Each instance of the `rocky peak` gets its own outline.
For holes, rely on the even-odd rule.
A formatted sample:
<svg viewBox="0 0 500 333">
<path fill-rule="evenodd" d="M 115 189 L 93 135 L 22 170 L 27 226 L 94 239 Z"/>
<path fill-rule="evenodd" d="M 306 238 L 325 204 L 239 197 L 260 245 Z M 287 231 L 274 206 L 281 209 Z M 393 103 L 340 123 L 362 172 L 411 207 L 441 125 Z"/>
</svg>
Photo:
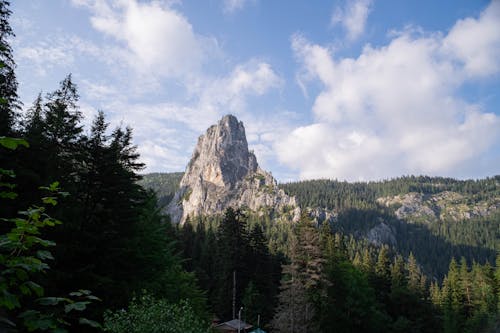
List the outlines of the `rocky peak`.
<svg viewBox="0 0 500 333">
<path fill-rule="evenodd" d="M 224 187 L 229 189 L 235 187 L 238 181 L 245 177 L 250 172 L 255 172 L 257 168 L 257 164 L 255 156 L 249 152 L 243 123 L 238 121 L 233 115 L 226 115 L 217 124 L 210 127 L 205 134 L 200 136 L 186 171 L 187 176 L 195 176 L 205 182 L 209 182 L 215 185 Z M 190 184 L 193 177 L 184 177 L 181 182 L 181 186 Z"/>
<path fill-rule="evenodd" d="M 180 187 L 169 206 L 168 211 L 173 221 L 183 223 L 188 216 L 207 215 L 222 213 L 227 207 L 247 207 L 255 211 L 262 207 L 268 206 L 273 209 L 297 208 L 294 198 L 289 197 L 277 187 L 277 183 L 269 173 L 259 168 L 255 155 L 248 150 L 248 144 L 246 138 L 244 125 L 231 115 L 226 115 L 215 125 L 208 128 L 205 134 L 200 136 L 184 175 L 180 183 Z"/>
</svg>

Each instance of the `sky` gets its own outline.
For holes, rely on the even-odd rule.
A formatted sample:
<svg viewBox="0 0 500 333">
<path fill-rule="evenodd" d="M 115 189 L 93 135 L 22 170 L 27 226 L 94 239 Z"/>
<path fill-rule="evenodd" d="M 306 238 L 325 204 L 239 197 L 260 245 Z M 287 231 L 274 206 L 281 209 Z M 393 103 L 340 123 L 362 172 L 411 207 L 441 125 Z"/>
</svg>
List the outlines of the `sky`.
<svg viewBox="0 0 500 333">
<path fill-rule="evenodd" d="M 417 1 L 379 0 L 326 1 L 264 0 L 147 1 L 135 0 L 14 0 L 11 5 L 11 22 L 16 38 L 12 41 L 20 96 L 25 108 L 29 108 L 37 96 L 57 89 L 59 82 L 71 72 L 80 94 L 80 106 L 88 125 L 101 109 L 112 126 L 131 126 L 146 172 L 184 171 L 200 134 L 226 114 L 233 114 L 244 123 L 250 150 L 254 150 L 261 168 L 271 172 L 280 182 L 321 178 L 355 181 L 379 180 L 406 175 L 425 175 L 461 178 L 479 178 L 500 174 L 500 0 L 421 0 Z"/>
</svg>

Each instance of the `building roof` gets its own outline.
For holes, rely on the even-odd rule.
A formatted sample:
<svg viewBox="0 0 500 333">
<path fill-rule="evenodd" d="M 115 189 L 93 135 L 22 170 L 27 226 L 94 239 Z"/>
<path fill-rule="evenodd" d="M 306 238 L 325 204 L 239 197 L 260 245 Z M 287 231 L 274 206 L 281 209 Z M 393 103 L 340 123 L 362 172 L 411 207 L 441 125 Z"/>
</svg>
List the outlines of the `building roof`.
<svg viewBox="0 0 500 333">
<path fill-rule="evenodd" d="M 237 328 L 244 329 L 249 329 L 253 327 L 253 326 L 238 319 L 234 319 L 229 321 L 228 321 L 215 326 L 215 329 L 225 331 L 231 331 L 239 329 Z"/>
</svg>

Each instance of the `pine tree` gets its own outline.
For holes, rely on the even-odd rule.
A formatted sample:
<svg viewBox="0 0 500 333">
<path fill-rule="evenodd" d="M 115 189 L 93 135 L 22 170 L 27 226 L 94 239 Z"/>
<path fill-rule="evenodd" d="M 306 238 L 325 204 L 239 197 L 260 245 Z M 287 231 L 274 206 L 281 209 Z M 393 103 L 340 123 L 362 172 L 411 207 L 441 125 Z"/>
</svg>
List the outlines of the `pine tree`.
<svg viewBox="0 0 500 333">
<path fill-rule="evenodd" d="M 79 123 L 82 119 L 82 114 L 78 106 L 79 97 L 76 86 L 73 81 L 70 73 L 60 84 L 59 89 L 47 95 L 47 102 L 45 106 L 46 130 L 47 135 L 51 143 L 61 149 L 60 153 L 64 153 L 68 149 L 72 148 L 72 145 L 76 143 L 80 137 L 83 126 Z"/>
<path fill-rule="evenodd" d="M 41 93 L 40 93 L 35 100 L 32 105 L 28 110 L 23 123 L 23 129 L 24 135 L 28 140 L 34 144 L 42 140 L 44 132 L 45 126 L 45 122 L 43 118 L 43 99 Z"/>
<path fill-rule="evenodd" d="M 438 284 L 436 281 L 432 281 L 430 285 L 430 289 L 429 290 L 431 302 L 436 306 L 441 306 L 442 304 L 441 292 Z"/>
<path fill-rule="evenodd" d="M 500 251 L 497 252 L 496 260 L 496 264 L 495 273 L 494 272 L 496 286 L 495 286 L 497 298 L 497 312 L 500 317 Z"/>
<path fill-rule="evenodd" d="M 463 305 L 462 292 L 460 286 L 460 276 L 458 264 L 453 257 L 449 266 L 448 274 L 443 281 L 443 289 L 441 293 L 443 298 L 444 332 L 447 333 L 455 333 L 462 330 L 465 318 L 463 312 Z"/>
<path fill-rule="evenodd" d="M 408 273 L 408 289 L 417 295 L 421 295 L 425 289 L 422 289 L 421 283 L 422 275 L 416 259 L 412 252 L 410 252 L 408 259 L 407 269 Z"/>
<path fill-rule="evenodd" d="M 472 283 L 469 271 L 467 262 L 465 258 L 466 257 L 462 257 L 460 261 L 459 270 L 459 277 L 460 289 L 462 293 L 461 297 L 463 301 L 463 305 L 464 315 L 467 317 L 471 315 L 472 309 Z"/>
<path fill-rule="evenodd" d="M 281 281 L 280 290 L 278 297 L 278 305 L 271 323 L 272 329 L 284 333 L 294 333 L 305 332 L 310 328 L 309 315 L 306 310 L 312 309 L 312 305 L 308 298 L 307 292 L 304 284 L 301 278 L 296 264 L 290 263 L 282 267 L 283 277 Z M 293 251 L 293 245 L 291 245 L 291 251 Z"/>
<path fill-rule="evenodd" d="M 273 328 L 282 332 L 316 332 L 318 323 L 314 320 L 315 316 L 315 306 L 323 297 L 324 284 L 323 267 L 325 261 L 320 248 L 319 232 L 304 212 L 300 220 L 295 229 L 292 240 L 290 240 L 290 264 L 283 266 L 283 277 L 281 282 L 279 298 L 279 305 L 271 324 Z"/>
<path fill-rule="evenodd" d="M 394 259 L 393 263 L 391 267 L 391 290 L 393 290 L 397 288 L 402 288 L 407 286 L 407 280 L 406 276 L 404 260 L 401 255 L 397 255 Z"/>
<path fill-rule="evenodd" d="M 236 280 L 236 302 L 234 311 L 240 307 L 244 289 L 249 281 L 248 272 L 248 268 L 245 262 L 249 247 L 246 226 L 246 219 L 241 211 L 229 208 L 225 211 L 224 218 L 219 227 L 217 234 L 217 241 L 216 286 L 214 303 L 217 314 L 223 318 L 231 318 L 233 314 L 233 276 Z"/>
<path fill-rule="evenodd" d="M 267 297 L 262 294 L 255 285 L 253 281 L 250 281 L 246 287 L 243 293 L 242 304 L 244 308 L 244 320 L 247 322 L 256 324 L 260 315 L 265 314 L 263 311 Z"/>
<path fill-rule="evenodd" d="M 182 226 L 180 232 L 180 240 L 182 245 L 184 257 L 186 258 L 185 267 L 188 271 L 192 271 L 194 267 L 193 262 L 195 247 L 195 234 L 193 228 L 192 222 L 190 220 L 189 215 L 185 222 Z"/>
<path fill-rule="evenodd" d="M 17 86 L 18 86 L 15 74 L 15 69 L 16 65 L 14 61 L 12 49 L 8 42 L 10 38 L 15 37 L 9 22 L 9 18 L 11 14 L 9 1 L 1 0 L 0 3 L 0 136 L 9 136 L 13 134 L 16 117 L 16 111 L 20 109 L 20 104 L 17 93 Z"/>
<path fill-rule="evenodd" d="M 374 264 L 371 253 L 370 252 L 367 246 L 363 251 L 363 253 L 361 261 L 361 270 L 368 276 L 372 275 L 374 272 Z"/>
</svg>

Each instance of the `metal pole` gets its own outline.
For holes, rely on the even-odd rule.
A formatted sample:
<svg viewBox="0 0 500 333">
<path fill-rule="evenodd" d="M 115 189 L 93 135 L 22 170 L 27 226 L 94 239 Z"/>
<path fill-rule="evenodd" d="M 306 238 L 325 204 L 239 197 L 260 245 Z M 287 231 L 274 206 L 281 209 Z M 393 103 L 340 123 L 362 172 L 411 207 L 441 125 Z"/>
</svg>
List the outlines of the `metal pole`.
<svg viewBox="0 0 500 333">
<path fill-rule="evenodd" d="M 233 312 L 232 314 L 232 318 L 235 318 L 235 314 L 236 296 L 236 272 L 237 271 L 233 270 L 233 293 L 232 308 Z"/>
<path fill-rule="evenodd" d="M 243 308 L 242 306 L 239 310 L 238 317 L 238 333 L 242 332 L 241 331 L 241 312 L 243 309 Z"/>
</svg>

